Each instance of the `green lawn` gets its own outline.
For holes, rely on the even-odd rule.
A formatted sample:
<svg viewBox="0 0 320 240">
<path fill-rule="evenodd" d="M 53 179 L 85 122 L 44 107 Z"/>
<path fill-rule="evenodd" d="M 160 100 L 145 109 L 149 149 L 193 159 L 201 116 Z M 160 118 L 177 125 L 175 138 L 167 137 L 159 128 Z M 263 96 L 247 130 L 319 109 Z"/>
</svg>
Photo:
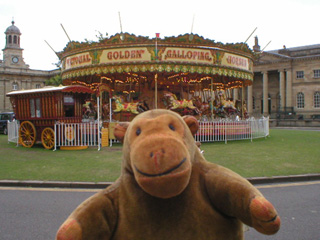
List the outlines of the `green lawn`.
<svg viewBox="0 0 320 240">
<path fill-rule="evenodd" d="M 231 141 L 226 144 L 224 142 L 208 143 L 203 143 L 201 147 L 204 151 L 204 155 L 207 160 L 222 165 L 231 169 L 245 177 L 260 177 L 269 176 L 292 175 L 310 173 L 320 173 L 320 131 L 284 130 L 276 130 L 270 129 L 270 136 L 265 139 L 258 139 L 251 141 Z M 12 143 L 7 144 L 7 136 L 0 134 L 0 179 L 21 180 L 41 180 L 74 181 L 106 182 L 113 181 L 119 176 L 121 167 L 121 145 L 116 145 L 112 147 L 106 147 L 99 151 L 95 148 L 90 148 L 85 150 L 71 151 L 64 151 L 60 150 L 54 151 L 44 149 L 39 145 L 30 149 L 22 147 L 17 147 Z"/>
</svg>

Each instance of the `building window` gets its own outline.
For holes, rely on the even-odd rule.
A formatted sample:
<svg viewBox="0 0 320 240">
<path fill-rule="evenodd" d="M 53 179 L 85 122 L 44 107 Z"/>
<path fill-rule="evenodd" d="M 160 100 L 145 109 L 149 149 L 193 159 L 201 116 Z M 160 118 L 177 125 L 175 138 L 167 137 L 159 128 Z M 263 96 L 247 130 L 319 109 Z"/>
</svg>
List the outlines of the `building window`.
<svg viewBox="0 0 320 240">
<path fill-rule="evenodd" d="M 36 89 L 37 89 L 41 88 L 41 84 L 36 84 Z"/>
<path fill-rule="evenodd" d="M 297 95 L 297 108 L 304 108 L 304 94 L 301 92 L 300 91 Z"/>
<path fill-rule="evenodd" d="M 296 78 L 299 79 L 304 79 L 304 71 L 297 71 L 296 74 Z"/>
<path fill-rule="evenodd" d="M 316 69 L 315 71 L 314 69 L 314 78 L 320 78 L 320 69 Z"/>
<path fill-rule="evenodd" d="M 12 90 L 15 90 L 13 91 L 18 90 L 18 84 L 17 83 L 13 83 L 12 86 Z"/>
<path fill-rule="evenodd" d="M 314 108 L 320 108 L 320 92 L 315 92 L 314 95 Z"/>
<path fill-rule="evenodd" d="M 14 36 L 14 44 L 17 44 L 17 36 Z"/>
<path fill-rule="evenodd" d="M 11 44 L 12 42 L 12 36 L 10 34 L 8 38 L 8 43 Z"/>
</svg>

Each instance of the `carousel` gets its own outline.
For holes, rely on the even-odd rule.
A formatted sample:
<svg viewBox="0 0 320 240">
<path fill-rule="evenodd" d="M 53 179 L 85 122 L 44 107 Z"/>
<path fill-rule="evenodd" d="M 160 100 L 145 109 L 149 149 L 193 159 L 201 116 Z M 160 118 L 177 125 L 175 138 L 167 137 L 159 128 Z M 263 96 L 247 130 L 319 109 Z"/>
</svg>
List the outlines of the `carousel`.
<svg viewBox="0 0 320 240">
<path fill-rule="evenodd" d="M 96 98 L 88 99 L 86 104 L 90 104 L 99 111 L 103 122 L 130 121 L 138 114 L 149 109 L 165 108 L 177 112 L 182 115 L 193 115 L 201 121 L 211 121 L 218 118 L 247 118 L 243 88 L 252 85 L 253 77 L 253 54 L 246 44 L 242 43 L 230 44 L 223 44 L 192 34 L 186 34 L 176 37 L 152 38 L 125 33 L 121 33 L 108 38 L 102 39 L 97 42 L 69 42 L 63 51 L 58 54 L 62 63 L 62 77 L 64 85 L 82 85 L 90 88 L 96 93 L 99 86 L 106 86 L 98 91 L 100 104 L 96 103 Z"/>
</svg>

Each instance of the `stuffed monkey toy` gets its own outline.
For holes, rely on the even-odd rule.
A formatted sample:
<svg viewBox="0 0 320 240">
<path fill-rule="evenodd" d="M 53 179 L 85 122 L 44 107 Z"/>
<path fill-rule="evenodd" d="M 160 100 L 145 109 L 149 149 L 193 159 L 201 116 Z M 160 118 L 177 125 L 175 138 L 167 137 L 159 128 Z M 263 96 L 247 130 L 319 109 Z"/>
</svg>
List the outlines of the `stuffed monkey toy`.
<svg viewBox="0 0 320 240">
<path fill-rule="evenodd" d="M 273 205 L 253 186 L 245 179 L 230 170 L 223 167 L 206 161 L 196 145 L 193 136 L 197 131 L 199 127 L 197 120 L 193 116 L 181 117 L 170 110 L 150 110 L 136 116 L 132 122 L 119 124 L 115 129 L 115 135 L 123 144 L 123 158 L 121 175 L 115 183 L 94 195 L 78 206 L 62 225 L 57 233 L 56 240 L 175 240 L 238 240 L 243 239 L 243 223 L 254 228 L 261 233 L 270 235 L 276 233 L 280 227 L 280 219 Z"/>
</svg>

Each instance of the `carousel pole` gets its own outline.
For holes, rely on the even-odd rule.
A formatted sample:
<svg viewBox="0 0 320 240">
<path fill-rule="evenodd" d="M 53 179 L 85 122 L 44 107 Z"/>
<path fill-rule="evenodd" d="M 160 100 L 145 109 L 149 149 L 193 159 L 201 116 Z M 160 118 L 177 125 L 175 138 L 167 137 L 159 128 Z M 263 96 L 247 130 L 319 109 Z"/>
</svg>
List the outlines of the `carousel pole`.
<svg viewBox="0 0 320 240">
<path fill-rule="evenodd" d="M 102 99 L 103 101 L 102 96 L 102 90 L 101 92 L 99 88 L 99 94 L 100 100 L 99 104 L 100 102 L 99 109 L 101 118 L 102 120 L 102 106 L 103 108 Z M 100 78 L 100 85 L 101 87 L 103 80 L 102 82 L 102 78 Z"/>
<path fill-rule="evenodd" d="M 158 107 L 157 100 L 158 97 L 157 96 L 157 78 L 158 76 L 156 72 L 155 77 L 155 109 L 159 108 Z"/>
<path fill-rule="evenodd" d="M 155 77 L 155 109 L 159 108 L 158 107 L 158 98 L 157 93 L 158 95 L 157 90 L 157 80 L 158 76 L 156 72 Z M 157 62 L 158 58 L 158 51 L 157 40 L 160 36 L 160 33 L 156 33 L 155 46 L 155 59 Z"/>
<path fill-rule="evenodd" d="M 110 132 L 111 128 L 110 125 L 112 121 L 112 103 L 111 90 L 109 93 L 109 129 L 108 127 L 109 131 L 108 129 L 109 139 L 109 144 L 111 148 L 112 145 L 112 139 L 110 137 Z"/>
<path fill-rule="evenodd" d="M 189 82 L 187 81 L 188 97 L 188 100 L 190 100 L 190 97 L 192 99 L 190 96 L 190 91 Z"/>
<path fill-rule="evenodd" d="M 183 100 L 183 78 L 182 76 L 180 83 L 180 100 Z"/>
<path fill-rule="evenodd" d="M 109 98 L 109 122 L 112 122 L 112 99 L 110 95 Z"/>
<path fill-rule="evenodd" d="M 160 38 L 160 33 L 156 33 L 155 46 L 155 60 L 158 60 L 158 48 L 157 39 Z"/>
<path fill-rule="evenodd" d="M 100 99 L 99 94 L 97 98 L 98 110 L 97 117 L 98 137 L 98 151 L 100 151 L 101 147 L 101 136 L 100 121 Z"/>
<path fill-rule="evenodd" d="M 211 77 L 211 106 L 210 104 L 211 110 L 211 119 L 213 122 L 213 80 Z"/>
<path fill-rule="evenodd" d="M 243 120 L 244 118 L 244 91 L 245 93 L 244 88 L 244 81 L 242 84 L 242 87 L 241 91 L 242 89 L 241 94 L 241 116 Z"/>
</svg>

